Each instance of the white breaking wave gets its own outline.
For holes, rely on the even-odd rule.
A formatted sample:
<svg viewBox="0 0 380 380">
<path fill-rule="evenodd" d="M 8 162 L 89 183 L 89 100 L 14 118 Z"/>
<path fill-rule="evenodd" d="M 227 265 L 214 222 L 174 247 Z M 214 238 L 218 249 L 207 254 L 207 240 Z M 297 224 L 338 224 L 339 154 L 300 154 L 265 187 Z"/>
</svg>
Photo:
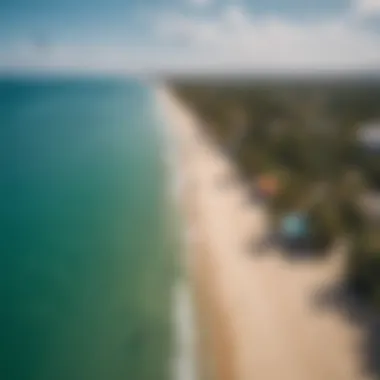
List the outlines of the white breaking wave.
<svg viewBox="0 0 380 380">
<path fill-rule="evenodd" d="M 173 379 L 178 380 L 195 380 L 196 376 L 195 356 L 194 349 L 195 344 L 194 337 L 194 332 L 193 328 L 194 324 L 192 304 L 191 296 L 188 287 L 188 285 L 183 279 L 176 284 L 174 291 L 174 316 L 173 314 L 174 320 L 176 336 L 175 354 L 173 358 Z"/>
<path fill-rule="evenodd" d="M 197 380 L 197 375 L 194 312 L 191 292 L 189 284 L 185 275 L 188 270 L 188 254 L 189 241 L 193 236 L 193 230 L 186 226 L 182 218 L 180 218 L 182 225 L 180 230 L 181 236 L 181 251 L 179 256 L 182 266 L 185 270 L 177 280 L 173 288 L 173 308 L 172 313 L 175 341 L 173 342 L 172 373 L 172 380 Z M 160 122 L 158 123 L 161 130 L 159 134 L 162 139 L 162 144 L 163 160 L 169 172 L 169 194 L 177 210 L 181 208 L 181 197 L 185 184 L 182 168 L 180 166 L 180 158 L 178 152 L 178 142 L 174 140 L 174 135 L 172 131 L 173 126 L 170 118 L 167 116 L 157 95 L 156 104 L 158 117 Z"/>
</svg>

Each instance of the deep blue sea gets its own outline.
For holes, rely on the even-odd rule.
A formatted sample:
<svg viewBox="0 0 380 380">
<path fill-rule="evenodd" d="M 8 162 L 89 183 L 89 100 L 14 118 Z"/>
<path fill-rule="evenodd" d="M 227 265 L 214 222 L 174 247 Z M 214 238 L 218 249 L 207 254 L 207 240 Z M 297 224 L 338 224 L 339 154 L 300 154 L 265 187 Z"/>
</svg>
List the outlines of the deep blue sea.
<svg viewBox="0 0 380 380">
<path fill-rule="evenodd" d="M 171 290 L 176 273 L 173 257 L 178 243 L 174 232 L 167 191 L 166 172 L 162 159 L 162 146 L 158 137 L 161 122 L 156 114 L 153 93 L 148 87 L 131 80 L 111 78 L 2 78 L 0 82 L 0 280 L 1 298 L 0 333 L 0 380 L 167 380 L 171 378 L 170 362 L 172 354 Z"/>
</svg>

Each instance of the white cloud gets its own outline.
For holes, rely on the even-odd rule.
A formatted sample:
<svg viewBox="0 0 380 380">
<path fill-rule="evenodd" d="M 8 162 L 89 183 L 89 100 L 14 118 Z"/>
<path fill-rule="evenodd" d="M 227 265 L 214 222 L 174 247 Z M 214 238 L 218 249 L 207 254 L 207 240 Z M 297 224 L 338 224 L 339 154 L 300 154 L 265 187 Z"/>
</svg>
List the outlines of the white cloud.
<svg viewBox="0 0 380 380">
<path fill-rule="evenodd" d="M 24 41 L 11 51 L 0 53 L 0 67 L 78 68 L 100 70 L 148 71 L 158 69 L 196 71 L 227 71 L 231 72 L 269 70 L 275 70 L 356 69 L 380 68 L 380 34 L 365 28 L 351 13 L 352 9 L 338 17 L 306 23 L 297 22 L 276 16 L 259 17 L 249 13 L 239 5 L 231 3 L 214 16 L 191 16 L 173 12 L 157 15 L 151 25 L 151 41 L 145 45 L 113 46 L 106 45 L 88 46 L 56 46 L 46 51 L 40 51 Z"/>
<path fill-rule="evenodd" d="M 312 69 L 325 68 L 380 68 L 380 35 L 364 29 L 358 24 L 343 15 L 339 18 L 322 21 L 317 21 L 306 23 L 298 23 L 277 17 L 255 18 L 238 6 L 229 6 L 218 17 L 212 18 L 195 19 L 179 15 L 172 14 L 165 21 L 167 32 L 165 36 L 167 43 L 176 37 L 181 36 L 187 47 L 186 57 L 197 57 L 198 62 L 203 62 L 204 66 L 211 67 L 222 66 L 229 70 L 268 68 L 279 69 L 296 68 Z"/>
<path fill-rule="evenodd" d="M 352 4 L 352 9 L 354 13 L 360 17 L 373 17 L 380 16 L 380 0 L 354 0 Z"/>
</svg>

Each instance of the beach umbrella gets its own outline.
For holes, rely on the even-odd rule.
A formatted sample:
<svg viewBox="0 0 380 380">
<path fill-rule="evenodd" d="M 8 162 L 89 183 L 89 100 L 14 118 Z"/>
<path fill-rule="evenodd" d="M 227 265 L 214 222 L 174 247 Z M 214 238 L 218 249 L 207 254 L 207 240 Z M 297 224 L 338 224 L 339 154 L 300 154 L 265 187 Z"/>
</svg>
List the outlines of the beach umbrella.
<svg viewBox="0 0 380 380">
<path fill-rule="evenodd" d="M 291 239 L 297 239 L 305 237 L 308 233 L 308 228 L 307 217 L 304 213 L 295 212 L 294 213 L 290 213 L 283 217 L 280 223 L 280 231 L 284 237 Z"/>
<path fill-rule="evenodd" d="M 265 196 L 269 197 L 274 196 L 277 194 L 279 187 L 279 182 L 277 177 L 273 175 L 264 175 L 259 178 L 258 185 L 259 190 L 262 195 Z"/>
</svg>

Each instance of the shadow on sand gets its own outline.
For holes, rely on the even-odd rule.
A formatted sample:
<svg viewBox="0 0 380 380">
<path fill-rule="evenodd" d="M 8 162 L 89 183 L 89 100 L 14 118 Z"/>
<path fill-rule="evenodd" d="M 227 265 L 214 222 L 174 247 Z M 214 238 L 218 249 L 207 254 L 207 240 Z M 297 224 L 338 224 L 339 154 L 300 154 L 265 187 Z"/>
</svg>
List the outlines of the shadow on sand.
<svg viewBox="0 0 380 380">
<path fill-rule="evenodd" d="M 380 379 L 380 316 L 370 305 L 365 296 L 367 290 L 351 286 L 347 281 L 338 281 L 326 284 L 311 294 L 311 305 L 318 313 L 330 312 L 336 313 L 361 330 L 363 338 L 358 346 L 353 348 L 360 357 L 363 375 L 376 379 Z M 283 258 L 293 263 L 308 261 L 317 262 L 325 259 L 329 254 L 330 250 L 323 247 L 313 247 L 309 241 L 287 242 L 275 233 L 271 232 L 259 239 L 255 238 L 246 245 L 250 257 L 259 258 L 264 258 L 276 251 L 281 251 Z M 243 185 L 246 189 L 251 187 L 247 180 L 240 175 L 233 177 L 225 176 L 218 181 L 219 190 L 229 190 L 237 184 Z M 248 191 L 248 205 L 265 208 L 266 202 L 256 191 Z"/>
<path fill-rule="evenodd" d="M 369 305 L 368 300 L 365 296 L 365 289 L 354 287 L 346 282 L 340 281 L 336 281 L 335 283 L 329 284 L 319 289 L 312 296 L 313 307 L 317 308 L 319 312 L 334 312 L 338 313 L 350 323 L 360 328 L 363 334 L 363 338 L 358 347 L 354 348 L 357 349 L 362 361 L 362 371 L 365 376 L 370 376 L 376 379 L 380 379 L 380 319 L 378 314 Z"/>
<path fill-rule="evenodd" d="M 333 313 L 340 316 L 346 321 L 360 330 L 362 334 L 362 338 L 357 345 L 352 348 L 356 352 L 359 357 L 362 372 L 364 376 L 376 379 L 380 379 L 380 315 L 370 305 L 367 288 L 360 284 L 350 284 L 342 278 L 329 283 L 325 283 L 317 288 L 311 295 L 310 301 L 313 308 L 317 313 Z M 329 255 L 329 251 L 323 248 L 317 249 L 311 248 L 308 242 L 287 243 L 283 241 L 277 236 L 267 236 L 251 245 L 250 252 L 251 257 L 263 259 L 270 256 L 278 246 L 283 259 L 288 261 L 292 264 L 298 264 L 306 261 L 313 262 L 320 262 L 326 259 Z"/>
<path fill-rule="evenodd" d="M 294 241 L 290 241 L 283 238 L 274 232 L 270 232 L 265 236 L 263 236 L 259 239 L 255 238 L 253 242 L 249 246 L 249 250 L 253 257 L 263 255 L 275 251 L 281 252 L 282 257 L 286 260 L 295 263 L 298 261 L 308 261 L 317 262 L 323 260 L 328 254 L 328 249 L 324 248 L 316 248 L 308 239 Z"/>
<path fill-rule="evenodd" d="M 311 295 L 310 301 L 313 308 L 317 313 L 333 313 L 340 316 L 350 324 L 358 328 L 362 332 L 362 337 L 357 346 L 352 347 L 359 357 L 362 372 L 364 376 L 369 376 L 375 379 L 380 379 L 380 315 L 370 305 L 368 295 L 368 290 L 361 286 L 349 284 L 347 281 L 340 280 L 336 280 L 332 283 L 326 283 L 322 286 L 318 287 Z M 290 246 L 284 251 L 282 244 L 280 249 L 283 253 L 283 258 L 293 264 L 297 264 L 306 261 L 314 262 L 323 261 L 325 256 L 325 252 L 308 250 L 301 246 Z M 259 258 L 263 259 L 273 252 L 273 241 L 264 239 L 251 248 L 251 256 L 255 258 Z"/>
</svg>

